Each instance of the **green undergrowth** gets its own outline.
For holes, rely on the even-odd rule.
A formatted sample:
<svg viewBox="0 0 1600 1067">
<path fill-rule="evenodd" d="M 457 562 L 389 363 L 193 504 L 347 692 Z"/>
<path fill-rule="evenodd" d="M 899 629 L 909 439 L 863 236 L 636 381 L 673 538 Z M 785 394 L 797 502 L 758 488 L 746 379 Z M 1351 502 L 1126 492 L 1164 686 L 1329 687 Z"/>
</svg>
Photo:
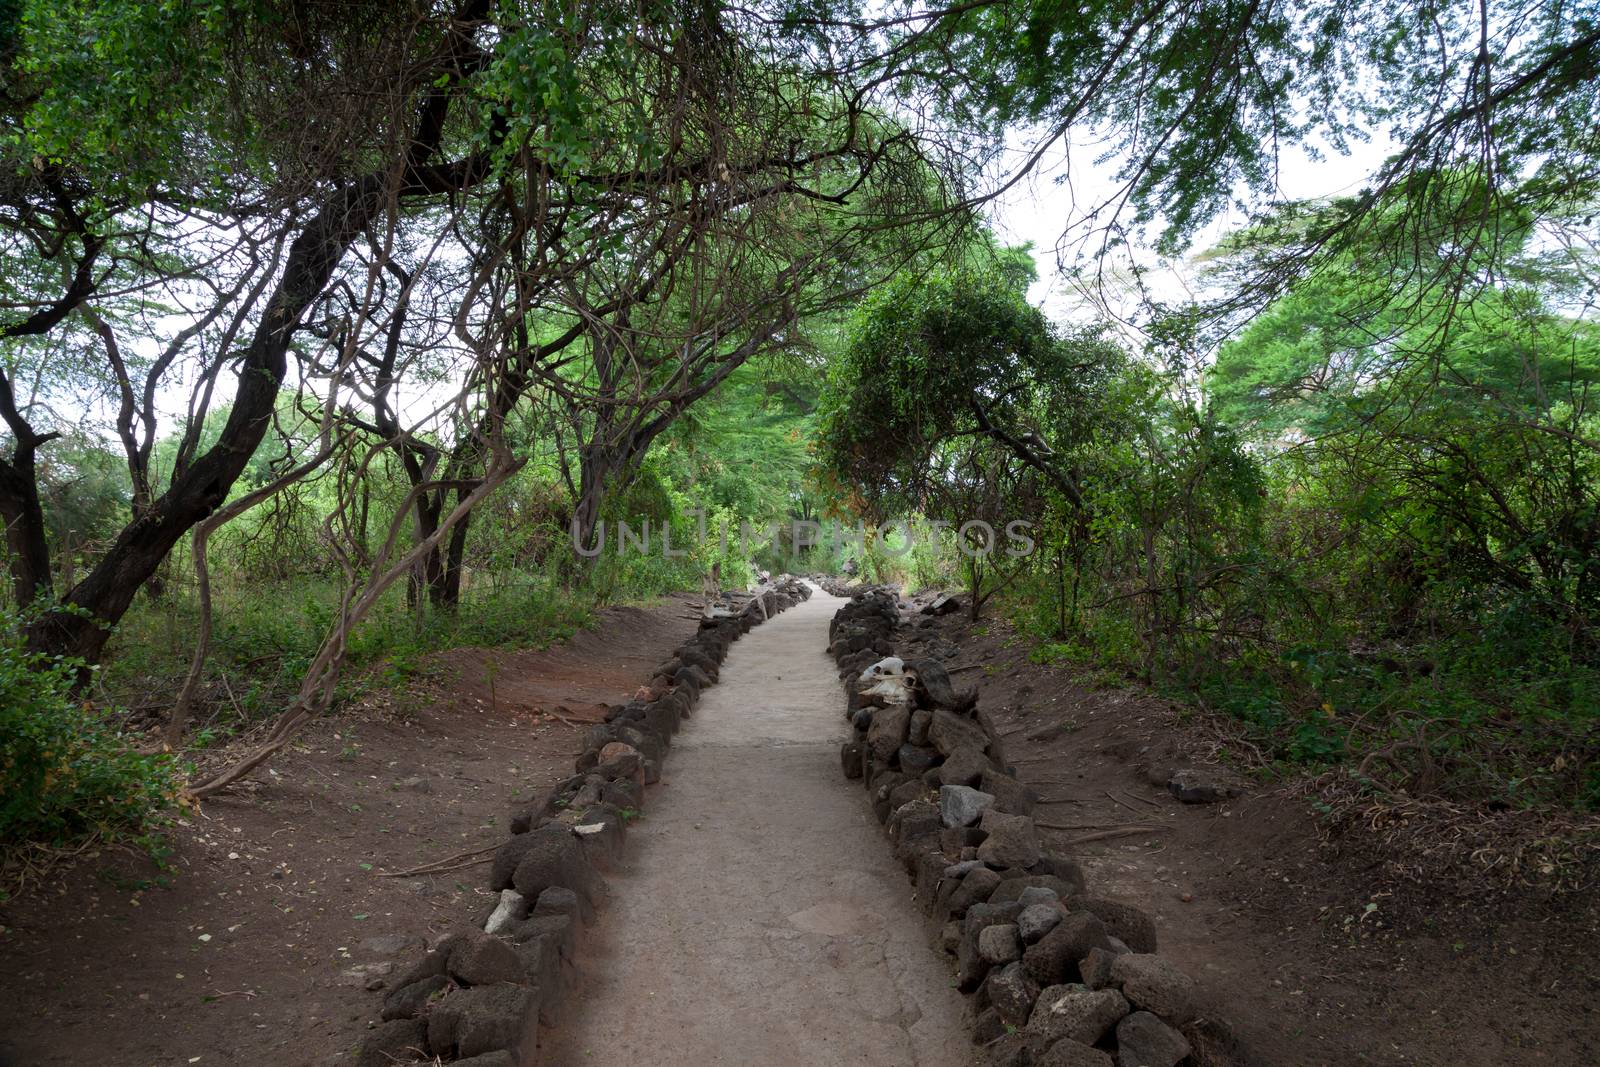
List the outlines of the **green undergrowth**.
<svg viewBox="0 0 1600 1067">
<path fill-rule="evenodd" d="M 1380 655 L 1332 645 L 1299 644 L 1270 652 L 1256 646 L 1226 657 L 1175 642 L 1154 663 L 1145 660 L 1126 616 L 1086 617 L 1078 633 L 1062 639 L 1024 598 L 1011 598 L 1003 608 L 1026 642 L 1030 662 L 1071 671 L 1077 679 L 1096 686 L 1141 684 L 1188 705 L 1221 714 L 1240 726 L 1232 753 L 1242 763 L 1282 777 L 1346 768 L 1375 792 L 1437 798 L 1492 810 L 1543 808 L 1591 812 L 1600 809 L 1600 671 L 1525 647 L 1478 640 L 1408 650 L 1407 656 Z"/>
<path fill-rule="evenodd" d="M 10 870 L 20 850 L 28 846 L 50 850 L 70 847 L 91 839 L 131 843 L 159 857 L 161 849 L 158 834 L 177 792 L 176 768 L 170 756 L 142 754 L 130 746 L 115 717 L 76 697 L 71 689 L 78 661 L 44 657 L 24 650 L 10 625 L 0 634 L 0 867 Z"/>
<path fill-rule="evenodd" d="M 0 862 L 13 864 L 22 849 L 68 849 L 92 840 L 129 844 L 159 859 L 163 849 L 160 833 L 181 786 L 182 758 L 139 751 L 150 739 L 135 728 L 159 722 L 188 671 L 198 629 L 198 603 L 185 589 L 169 589 L 160 599 L 142 596 L 117 629 L 103 664 L 93 671 L 87 691 L 73 691 L 80 663 L 32 655 L 20 645 L 18 620 L 7 618 L 0 639 Z M 589 574 L 576 583 L 524 572 L 466 590 L 454 610 L 408 604 L 404 588 L 394 589 L 351 634 L 344 674 L 333 708 L 372 690 L 400 690 L 423 671 L 433 653 L 461 647 L 542 648 L 567 639 L 594 622 L 599 603 L 648 602 L 687 585 L 681 568 L 651 560 Z M 191 751 L 214 746 L 277 714 L 298 688 L 336 614 L 338 589 L 328 580 L 305 578 L 245 585 L 223 580 L 213 594 L 215 623 L 198 709 L 185 747 Z"/>
<path fill-rule="evenodd" d="M 374 686 L 399 686 L 420 671 L 427 655 L 456 647 L 541 648 L 569 638 L 594 620 L 594 595 L 536 576 L 521 576 L 486 588 L 467 590 L 454 610 L 408 604 L 404 588 L 393 589 L 350 635 L 344 675 L 334 706 Z M 336 616 L 338 589 L 330 582 L 311 578 L 216 592 L 211 650 L 203 681 L 210 714 L 201 717 L 192 740 L 197 747 L 223 740 L 238 728 L 276 713 L 296 690 Z M 137 710 L 147 700 L 156 711 L 164 708 L 188 669 L 198 629 L 198 605 L 192 596 L 170 595 L 158 601 L 143 599 L 120 625 L 96 684 L 96 697 Z"/>
</svg>

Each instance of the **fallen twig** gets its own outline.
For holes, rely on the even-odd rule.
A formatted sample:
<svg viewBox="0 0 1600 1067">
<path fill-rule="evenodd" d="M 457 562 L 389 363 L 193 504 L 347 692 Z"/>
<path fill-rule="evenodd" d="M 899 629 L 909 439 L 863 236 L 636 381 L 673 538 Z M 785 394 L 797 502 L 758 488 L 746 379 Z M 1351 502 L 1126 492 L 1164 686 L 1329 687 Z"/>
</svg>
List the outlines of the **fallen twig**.
<svg viewBox="0 0 1600 1067">
<path fill-rule="evenodd" d="M 1139 813 L 1139 809 L 1130 804 L 1126 801 L 1121 799 L 1109 791 L 1104 791 L 1104 795 L 1110 799 L 1115 803 L 1131 811 Z"/>
<path fill-rule="evenodd" d="M 577 729 L 579 728 L 578 724 L 568 719 L 553 709 L 542 709 L 544 713 L 551 716 L 570 728 Z"/>
<path fill-rule="evenodd" d="M 1100 840 L 1146 833 L 1164 832 L 1170 828 L 1165 825 L 1131 825 L 1122 827 L 1110 828 L 1070 839 L 1062 843 L 1062 847 L 1068 847 Z M 1072 827 L 1042 823 L 1036 824 L 1046 829 L 1068 829 Z"/>
<path fill-rule="evenodd" d="M 381 877 L 402 877 L 454 869 L 463 866 L 469 866 L 475 863 L 488 861 L 488 857 L 480 859 L 471 859 L 475 857 L 480 857 L 499 848 L 499 844 L 492 844 L 478 849 L 460 853 L 405 870 L 392 872 L 379 872 Z"/>
<path fill-rule="evenodd" d="M 473 866 L 493 861 L 493 856 L 485 856 L 435 868 L 419 873 L 430 874 L 437 874 Z M 394 874 L 386 874 L 385 877 L 398 877 L 408 872 L 399 872 Z"/>
</svg>

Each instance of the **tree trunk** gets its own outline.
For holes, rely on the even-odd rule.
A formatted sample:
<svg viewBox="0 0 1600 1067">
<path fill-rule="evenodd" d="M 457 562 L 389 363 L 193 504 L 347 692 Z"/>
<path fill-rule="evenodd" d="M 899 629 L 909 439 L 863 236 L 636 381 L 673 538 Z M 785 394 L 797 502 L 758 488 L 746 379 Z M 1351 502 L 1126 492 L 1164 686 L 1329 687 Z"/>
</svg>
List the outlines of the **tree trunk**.
<svg viewBox="0 0 1600 1067">
<path fill-rule="evenodd" d="M 605 482 L 610 469 L 610 459 L 605 449 L 592 441 L 580 449 L 580 474 L 578 498 L 575 503 L 572 530 L 575 548 L 587 551 L 595 532 L 604 498 Z"/>
<path fill-rule="evenodd" d="M 53 590 L 49 550 L 45 523 L 38 491 L 35 466 L 36 441 L 18 441 L 11 463 L 0 461 L 0 520 L 4 520 L 15 603 L 18 608 L 28 607 L 37 599 L 49 599 Z"/>
<path fill-rule="evenodd" d="M 450 528 L 448 539 L 442 544 L 436 544 L 418 560 L 407 584 L 407 606 L 416 609 L 424 593 L 430 606 L 437 609 L 452 610 L 459 604 L 462 562 L 471 517 L 469 512 Z M 415 507 L 415 535 L 418 543 L 430 539 L 437 532 L 444 510 L 446 491 L 419 492 Z M 415 490 L 427 479 L 429 469 L 407 462 L 407 470 Z M 456 491 L 455 499 L 458 504 L 471 492 L 470 488 Z"/>
<path fill-rule="evenodd" d="M 238 781 L 279 751 L 311 716 L 325 709 L 331 699 L 342 668 L 349 632 L 362 621 L 386 590 L 415 564 L 415 560 L 437 546 L 440 532 L 437 528 L 432 540 L 421 543 L 392 565 L 383 566 L 395 541 L 394 530 L 379 557 L 379 571 L 369 575 L 359 587 L 349 587 L 342 611 L 307 671 L 295 700 L 282 714 L 259 748 L 208 780 L 191 786 L 190 794 L 196 798 L 206 797 Z M 443 526 L 452 527 L 501 483 L 513 475 L 525 461 L 515 460 L 497 450 L 496 458 L 470 492 L 440 521 Z"/>
<path fill-rule="evenodd" d="M 265 308 L 260 325 L 243 357 L 236 396 L 227 421 L 215 445 L 174 477 L 171 486 L 146 512 L 124 528 L 107 554 L 65 598 L 68 609 L 49 612 L 28 628 L 28 643 L 33 650 L 98 661 L 113 626 L 123 617 L 137 592 L 186 532 L 221 505 L 267 431 L 285 374 L 288 347 L 305 311 L 320 296 L 350 244 L 377 218 L 385 203 L 385 179 L 373 175 L 335 195 L 294 241 L 282 279 Z"/>
<path fill-rule="evenodd" d="M 437 531 L 444 494 L 419 490 L 427 479 L 427 475 L 408 464 L 408 472 L 412 477 L 413 490 L 417 492 L 414 514 L 415 540 L 421 543 L 433 537 Z M 439 584 L 440 558 L 437 545 L 417 559 L 407 579 L 407 605 L 414 609 L 419 607 L 425 594 L 430 603 L 436 601 L 435 591 Z"/>
<path fill-rule="evenodd" d="M 216 444 L 175 477 L 169 489 L 123 530 L 105 556 L 64 598 L 68 610 L 49 611 L 28 628 L 28 644 L 34 650 L 98 661 L 113 627 L 126 612 L 135 595 L 185 533 L 220 506 L 266 433 L 285 373 L 288 347 L 306 309 L 319 297 L 349 245 L 382 208 L 382 182 L 370 178 L 334 196 L 295 241 L 282 278 L 243 357 L 235 401 Z"/>
<path fill-rule="evenodd" d="M 432 556 L 436 574 L 430 579 L 429 594 L 431 603 L 437 609 L 452 611 L 459 605 L 462 576 L 462 563 L 472 515 L 468 511 L 452 526 L 444 543 L 435 546 Z M 477 482 L 465 473 L 469 467 L 478 468 L 482 463 L 482 454 L 474 444 L 489 427 L 480 426 L 478 435 L 463 438 L 452 451 L 446 478 L 457 486 L 454 490 L 456 504 L 460 505 L 476 487 Z M 500 410 L 509 410 L 514 407 L 523 390 L 519 389 L 505 389 L 497 399 Z M 446 491 L 441 489 L 439 497 L 441 511 Z"/>
<path fill-rule="evenodd" d="M 460 601 L 464 552 L 471 516 L 470 512 L 463 516 L 451 530 L 444 558 L 440 585 L 435 592 L 435 606 L 449 610 L 455 609 Z M 457 499 L 458 505 L 466 494 L 458 491 Z"/>
<path fill-rule="evenodd" d="M 289 347 L 306 311 L 320 298 L 348 249 L 393 203 L 460 190 L 479 182 L 487 172 L 485 153 L 442 165 L 433 161 L 443 137 L 453 90 L 443 87 L 429 91 L 418 107 L 416 126 L 398 163 L 347 183 L 331 194 L 294 240 L 280 278 L 239 361 L 237 392 L 226 423 L 213 447 L 174 473 L 169 489 L 123 529 L 103 559 L 64 598 L 63 608 L 46 613 L 27 628 L 30 649 L 98 661 L 114 625 L 123 617 L 137 592 L 186 533 L 222 505 L 268 429 L 286 372 Z M 446 72 L 459 70 L 478 49 L 469 36 L 452 29 L 439 67 Z M 459 25 L 483 17 L 487 0 L 468 0 L 455 17 Z"/>
</svg>

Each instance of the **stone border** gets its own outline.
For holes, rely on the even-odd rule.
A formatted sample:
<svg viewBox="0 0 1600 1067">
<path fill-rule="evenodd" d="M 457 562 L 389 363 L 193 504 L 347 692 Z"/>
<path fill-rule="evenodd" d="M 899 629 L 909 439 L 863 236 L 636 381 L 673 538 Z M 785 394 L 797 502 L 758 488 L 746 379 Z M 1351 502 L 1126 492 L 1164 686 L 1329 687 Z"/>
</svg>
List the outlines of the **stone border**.
<svg viewBox="0 0 1600 1067">
<path fill-rule="evenodd" d="M 840 669 L 853 734 L 840 750 L 844 776 L 861 780 L 924 909 L 940 925 L 939 946 L 954 959 L 956 987 L 973 997 L 975 1039 L 993 1064 L 1015 1067 L 1241 1067 L 1249 1060 L 1224 1023 L 1203 1014 L 1194 981 L 1158 953 L 1152 917 L 1127 903 L 1090 894 L 1080 865 L 1041 847 L 1032 816 L 1038 797 L 1013 774 L 991 721 L 976 706 L 976 692 L 956 693 L 943 666 L 936 659 L 897 659 L 895 638 L 902 623 L 897 589 L 852 587 L 850 602 L 836 613 L 829 630 L 830 652 Z"/>
<path fill-rule="evenodd" d="M 630 703 L 612 708 L 605 723 L 589 728 L 573 776 L 555 786 L 541 803 L 512 815 L 512 836 L 494 855 L 488 884 L 500 900 L 481 926 L 445 934 L 393 983 L 384 997 L 380 1023 L 362 1039 L 356 1057 L 357 1067 L 387 1067 L 399 1063 L 455 1063 L 472 1067 L 530 1067 L 538 1061 L 540 1028 L 553 1025 L 565 994 L 571 990 L 579 930 L 593 921 L 604 887 L 601 872 L 616 863 L 625 844 L 627 823 L 643 808 L 647 785 L 657 782 L 673 733 L 689 718 L 702 690 L 715 683 L 730 646 L 751 627 L 810 597 L 812 589 L 799 579 L 782 578 L 754 596 L 728 595 Z"/>
</svg>

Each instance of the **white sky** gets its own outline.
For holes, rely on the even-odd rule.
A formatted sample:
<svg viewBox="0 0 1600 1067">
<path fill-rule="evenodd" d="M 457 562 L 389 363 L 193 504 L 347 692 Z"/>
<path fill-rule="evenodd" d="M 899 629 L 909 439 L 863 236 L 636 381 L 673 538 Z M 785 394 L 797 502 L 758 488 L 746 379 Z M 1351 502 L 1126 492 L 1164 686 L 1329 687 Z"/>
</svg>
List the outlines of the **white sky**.
<svg viewBox="0 0 1600 1067">
<path fill-rule="evenodd" d="M 1031 241 L 1039 278 L 1030 291 L 1030 299 L 1058 321 L 1085 315 L 1084 299 L 1062 278 L 1055 250 L 1065 231 L 1081 220 L 1084 212 L 1107 199 L 1118 188 L 1116 159 L 1098 161 L 1105 148 L 1085 138 L 1069 148 L 1058 143 L 1050 148 L 1038 171 L 1009 190 L 990 211 L 989 222 L 1005 245 Z M 1349 156 L 1326 150 L 1322 160 L 1315 160 L 1299 147 L 1288 147 L 1279 162 L 1279 197 L 1283 200 L 1306 200 L 1356 192 L 1395 147 L 1383 131 L 1373 131 L 1371 142 L 1353 145 Z M 1175 300 L 1184 294 L 1184 283 L 1193 283 L 1195 273 L 1186 260 L 1179 260 L 1163 276 L 1146 276 L 1146 285 Z M 1195 240 L 1190 254 L 1203 252 L 1223 234 L 1248 222 L 1244 213 L 1233 209 L 1206 228 Z M 1135 253 L 1146 266 L 1158 261 L 1149 246 L 1135 246 Z M 1017 139 L 1013 156 L 1021 163 L 1023 140 Z"/>
<path fill-rule="evenodd" d="M 1030 291 L 1030 300 L 1058 321 L 1099 316 L 1061 275 L 1055 250 L 1065 231 L 1082 219 L 1082 212 L 1105 200 L 1117 187 L 1117 159 L 1100 161 L 1104 148 L 1085 137 L 1068 150 L 1058 143 L 1050 148 L 1037 171 L 1010 189 L 990 210 L 989 220 L 1001 242 L 1014 245 L 1031 240 L 1039 278 Z M 1280 161 L 1279 194 L 1288 201 L 1351 193 L 1360 187 L 1393 146 L 1380 131 L 1368 144 L 1356 145 L 1349 157 L 1328 152 L 1322 160 L 1312 160 L 1302 149 L 1290 147 Z M 162 434 L 182 423 L 194 369 L 181 361 L 156 399 Z M 1161 272 L 1146 275 L 1146 285 L 1164 297 L 1178 301 L 1195 281 L 1195 270 L 1183 259 Z M 396 399 L 406 415 L 414 418 L 437 403 L 441 386 L 420 387 L 396 388 Z M 1212 223 L 1196 240 L 1191 252 L 1202 252 L 1223 234 L 1247 221 L 1236 209 Z M 232 374 L 224 372 L 217 383 L 214 403 L 227 403 L 237 386 Z M 110 427 L 112 409 L 104 402 L 91 405 L 88 420 Z M 1022 163 L 1024 139 L 1018 134 L 1008 166 Z M 1158 262 L 1152 249 L 1135 245 L 1134 252 L 1146 265 Z"/>
</svg>

